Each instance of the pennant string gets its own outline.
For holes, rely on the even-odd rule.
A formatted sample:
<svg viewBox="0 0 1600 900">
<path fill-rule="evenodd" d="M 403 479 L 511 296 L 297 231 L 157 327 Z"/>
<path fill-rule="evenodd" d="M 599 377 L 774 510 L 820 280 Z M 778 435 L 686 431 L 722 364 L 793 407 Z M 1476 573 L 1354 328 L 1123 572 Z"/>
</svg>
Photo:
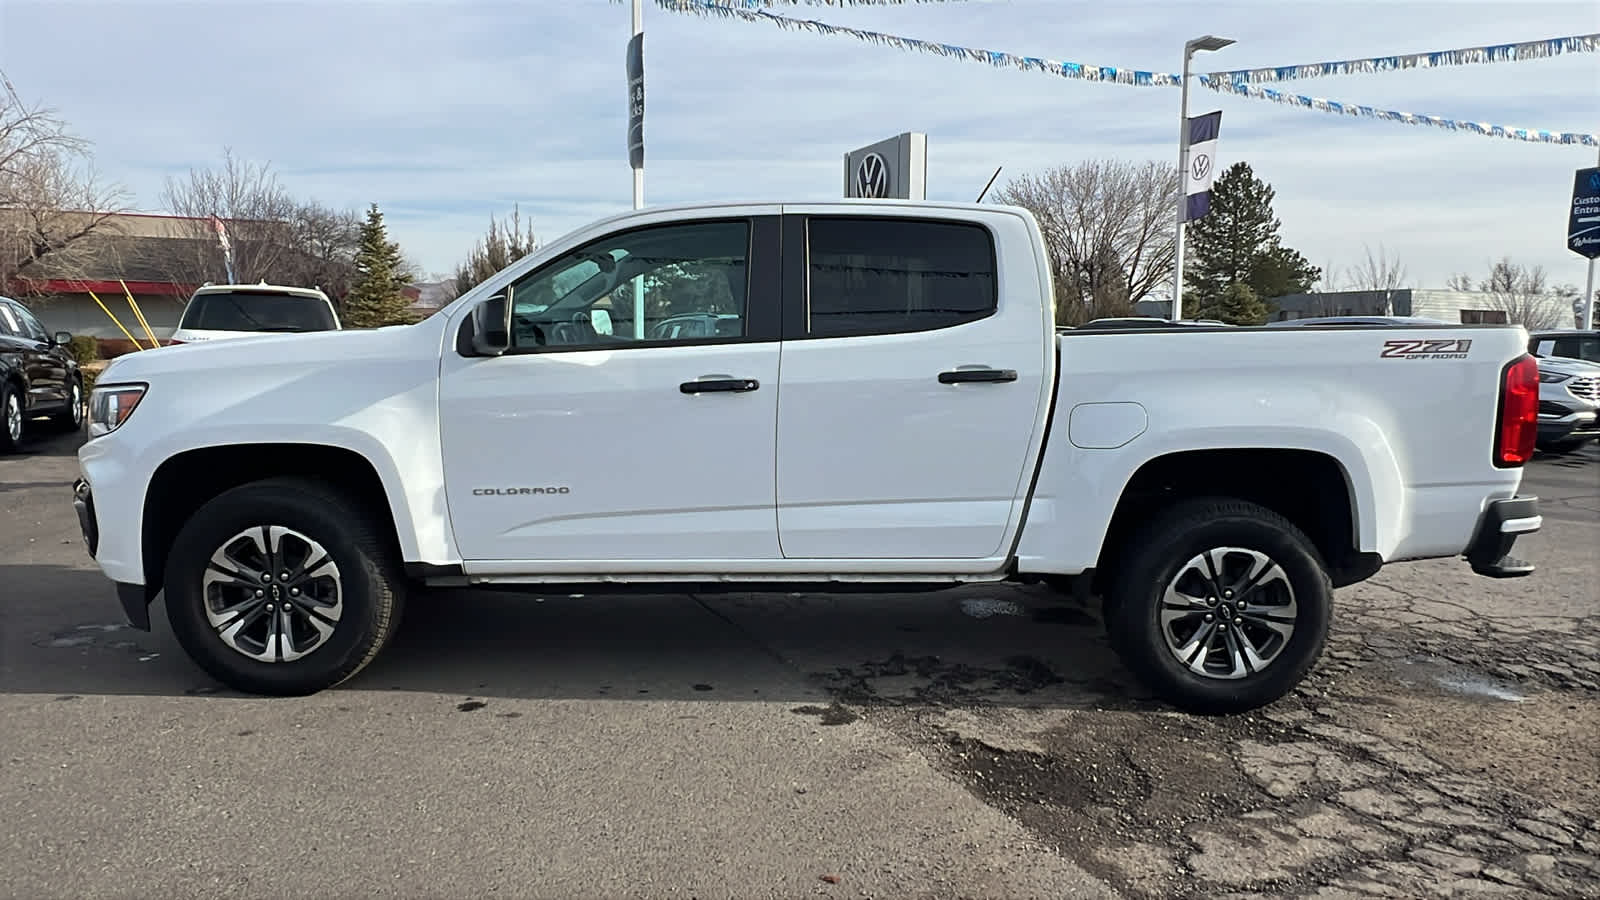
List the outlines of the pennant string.
<svg viewBox="0 0 1600 900">
<path fill-rule="evenodd" d="M 970 48 L 830 24 L 814 20 L 793 18 L 772 13 L 758 8 L 780 0 L 657 0 L 657 4 L 667 10 L 706 16 L 720 16 L 754 22 L 768 22 L 784 30 L 798 30 L 827 35 L 846 35 L 865 42 L 951 58 L 961 58 L 1000 67 L 1012 67 L 1043 72 L 1065 78 L 1143 86 L 1176 86 L 1180 84 L 1180 75 L 1051 60 L 996 51 Z M 870 0 L 810 0 L 830 5 L 873 5 Z M 876 0 L 878 4 L 908 1 L 904 0 Z"/>
<path fill-rule="evenodd" d="M 1451 119 L 1287 93 L 1255 86 L 1251 81 L 1276 81 L 1324 75 L 1537 59 L 1572 52 L 1600 51 L 1599 34 L 1399 56 L 1200 74 L 1195 76 L 1203 86 L 1224 93 L 1320 111 L 1537 143 L 1597 146 L 1600 142 L 1595 134 L 1558 132 Z M 1043 72 L 1063 78 L 1138 86 L 1180 87 L 1181 75 L 1055 60 L 991 50 L 976 49 L 789 17 L 767 12 L 764 7 L 782 3 L 833 6 L 902 4 L 910 2 L 959 2 L 963 0 L 656 0 L 657 5 L 670 11 L 771 23 L 782 29 L 829 35 L 846 35 L 868 43 L 1004 67 Z"/>
<path fill-rule="evenodd" d="M 1215 91 L 1330 113 L 1371 118 L 1411 125 L 1418 125 L 1537 143 L 1592 146 L 1600 146 L 1600 138 L 1594 134 L 1557 132 L 1451 119 L 1437 116 L 1382 109 L 1366 105 L 1300 95 L 1217 79 L 1207 75 L 1199 75 L 1198 79 L 1202 85 Z"/>
<path fill-rule="evenodd" d="M 1566 53 L 1600 53 L 1600 33 L 1559 37 L 1514 43 L 1316 63 L 1210 72 L 1207 76 L 1236 83 L 1257 84 L 1345 74 L 1365 74 L 1393 71 L 1521 61 L 1550 58 Z"/>
</svg>

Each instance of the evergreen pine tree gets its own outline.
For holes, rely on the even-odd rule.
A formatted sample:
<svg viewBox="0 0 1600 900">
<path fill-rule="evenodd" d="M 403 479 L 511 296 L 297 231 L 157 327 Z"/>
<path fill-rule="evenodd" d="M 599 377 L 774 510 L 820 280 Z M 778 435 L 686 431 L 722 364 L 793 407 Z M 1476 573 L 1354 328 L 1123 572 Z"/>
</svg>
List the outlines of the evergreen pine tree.
<svg viewBox="0 0 1600 900">
<path fill-rule="evenodd" d="M 1244 282 L 1236 282 L 1226 288 L 1220 298 L 1215 302 L 1201 305 L 1197 318 L 1215 319 L 1234 325 L 1262 325 L 1270 314 L 1267 305 L 1261 301 L 1250 285 Z"/>
<path fill-rule="evenodd" d="M 1188 257 L 1184 275 L 1186 300 L 1192 297 L 1198 308 L 1218 308 L 1231 285 L 1242 283 L 1249 286 L 1257 304 L 1283 295 L 1308 291 L 1321 276 L 1320 269 L 1310 265 L 1300 253 L 1279 243 L 1280 222 L 1271 210 L 1275 192 L 1271 186 L 1255 176 L 1249 164 L 1241 160 L 1216 178 L 1207 215 L 1187 224 Z"/>
<path fill-rule="evenodd" d="M 359 249 L 354 260 L 357 276 L 344 303 L 343 325 L 354 328 L 366 328 L 408 323 L 413 319 L 410 302 L 401 291 L 408 281 L 398 245 L 388 240 L 382 214 L 373 202 L 361 227 Z"/>
</svg>

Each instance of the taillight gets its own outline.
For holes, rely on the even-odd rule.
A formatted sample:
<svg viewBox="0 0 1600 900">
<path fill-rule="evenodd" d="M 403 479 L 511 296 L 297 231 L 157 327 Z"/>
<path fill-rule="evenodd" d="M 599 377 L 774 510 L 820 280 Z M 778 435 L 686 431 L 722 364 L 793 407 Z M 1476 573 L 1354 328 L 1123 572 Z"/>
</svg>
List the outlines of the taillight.
<svg viewBox="0 0 1600 900">
<path fill-rule="evenodd" d="M 1536 442 L 1539 386 L 1537 359 L 1525 354 L 1503 369 L 1497 428 L 1497 437 L 1494 461 L 1497 467 L 1505 468 L 1522 466 L 1532 458 Z"/>
</svg>

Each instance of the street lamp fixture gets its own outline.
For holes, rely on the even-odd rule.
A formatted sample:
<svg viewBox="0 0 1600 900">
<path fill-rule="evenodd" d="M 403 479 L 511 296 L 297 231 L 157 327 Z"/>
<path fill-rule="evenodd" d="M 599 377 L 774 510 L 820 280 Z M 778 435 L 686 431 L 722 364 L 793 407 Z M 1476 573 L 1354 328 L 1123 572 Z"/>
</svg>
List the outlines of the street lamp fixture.
<svg viewBox="0 0 1600 900">
<path fill-rule="evenodd" d="M 1178 169 L 1178 187 L 1176 201 L 1176 229 L 1174 275 L 1170 316 L 1174 321 L 1182 319 L 1182 301 L 1185 223 L 1187 212 L 1187 200 L 1184 190 L 1185 174 L 1187 170 L 1190 139 L 1188 119 L 1188 100 L 1191 59 L 1196 51 L 1216 51 L 1236 42 L 1232 39 L 1210 35 L 1205 35 L 1187 41 L 1184 46 L 1180 109 L 1180 135 Z"/>
</svg>

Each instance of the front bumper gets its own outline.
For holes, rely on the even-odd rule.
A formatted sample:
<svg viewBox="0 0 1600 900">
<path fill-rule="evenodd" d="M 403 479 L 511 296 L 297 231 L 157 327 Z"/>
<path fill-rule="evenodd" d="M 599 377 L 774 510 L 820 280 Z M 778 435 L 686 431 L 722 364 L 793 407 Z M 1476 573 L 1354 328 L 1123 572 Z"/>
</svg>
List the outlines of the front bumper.
<svg viewBox="0 0 1600 900">
<path fill-rule="evenodd" d="M 84 478 L 78 478 L 73 486 L 73 505 L 78 518 L 83 539 L 90 556 L 95 557 L 99 544 L 99 528 L 95 510 L 92 488 Z M 115 582 L 119 602 L 131 626 L 140 630 L 151 631 L 148 592 L 144 585 Z"/>
<path fill-rule="evenodd" d="M 1600 436 L 1600 418 L 1593 410 L 1578 410 L 1560 407 L 1547 401 L 1542 401 L 1537 421 L 1537 436 L 1542 443 L 1570 439 L 1579 439 Z M 1557 408 L 1563 409 L 1558 413 Z"/>
<path fill-rule="evenodd" d="M 78 478 L 73 486 L 73 504 L 87 550 L 92 559 L 96 554 L 99 540 L 98 525 L 95 515 L 92 490 L 86 479 Z"/>
<path fill-rule="evenodd" d="M 1538 531 L 1542 526 L 1537 497 L 1529 496 L 1491 501 L 1480 517 L 1473 539 L 1464 555 L 1476 574 L 1498 578 L 1521 577 L 1531 574 L 1535 568 L 1532 564 L 1511 556 L 1510 552 L 1519 536 Z"/>
</svg>

